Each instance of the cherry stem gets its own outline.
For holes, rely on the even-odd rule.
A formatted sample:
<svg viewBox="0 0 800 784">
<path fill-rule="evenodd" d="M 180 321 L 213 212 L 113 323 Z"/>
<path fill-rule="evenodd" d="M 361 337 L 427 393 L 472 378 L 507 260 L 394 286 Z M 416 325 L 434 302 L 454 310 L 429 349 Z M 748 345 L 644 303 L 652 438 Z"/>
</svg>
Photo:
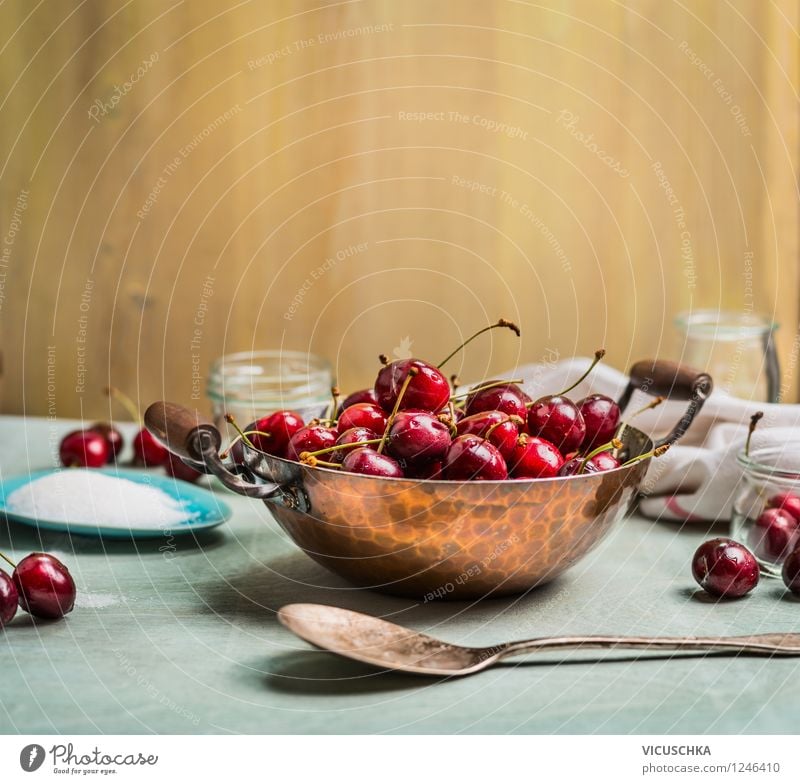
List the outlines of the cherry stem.
<svg viewBox="0 0 800 784">
<path fill-rule="evenodd" d="M 5 553 L 0 552 L 0 557 L 6 561 L 13 569 L 16 569 L 16 564 L 4 554 Z"/>
<path fill-rule="evenodd" d="M 330 462 L 319 460 L 314 456 L 309 454 L 307 460 L 301 461 L 305 465 L 312 467 L 320 466 L 334 469 L 341 470 L 341 465 L 337 463 Z"/>
<path fill-rule="evenodd" d="M 595 352 L 594 359 L 589 367 L 579 379 L 570 386 L 560 392 L 557 396 L 561 396 L 566 394 L 579 385 L 592 371 L 597 364 L 602 360 L 606 353 L 604 349 L 600 349 Z"/>
<path fill-rule="evenodd" d="M 336 415 L 338 410 L 339 404 L 340 391 L 338 386 L 331 386 L 331 392 L 332 400 L 330 414 L 329 419 L 332 423 L 336 421 Z"/>
<path fill-rule="evenodd" d="M 251 448 L 256 448 L 249 439 L 248 436 L 257 435 L 267 437 L 271 437 L 271 433 L 257 430 L 243 431 L 233 439 L 231 440 L 226 449 L 220 452 L 219 456 L 223 460 L 227 458 L 233 446 L 240 441 L 244 440 Z"/>
<path fill-rule="evenodd" d="M 436 366 L 440 369 L 444 365 L 464 348 L 468 344 L 480 335 L 490 330 L 497 328 L 507 328 L 512 330 L 519 337 L 521 333 L 519 327 L 515 324 L 505 319 L 501 318 L 495 323 L 485 327 L 479 330 L 461 344 Z"/>
<path fill-rule="evenodd" d="M 519 384 L 523 383 L 523 379 L 514 379 L 510 380 L 502 380 L 489 383 L 481 386 L 475 387 L 466 392 L 459 393 L 451 396 L 450 401 L 453 401 L 463 397 L 467 397 L 478 392 L 495 387 L 513 384 Z"/>
<path fill-rule="evenodd" d="M 224 420 L 234 428 L 238 435 L 231 441 L 226 449 L 220 456 L 223 460 L 228 455 L 231 449 L 239 440 L 243 440 L 246 444 L 252 448 L 255 448 L 245 432 L 240 427 L 233 416 L 233 415 L 225 413 Z M 251 434 L 256 434 L 257 431 L 251 431 Z M 262 434 L 268 436 L 270 434 Z"/>
<path fill-rule="evenodd" d="M 488 440 L 491 434 L 500 426 L 507 423 L 512 422 L 519 427 L 524 425 L 522 418 L 516 415 L 508 415 L 508 416 L 490 426 L 484 435 L 484 439 Z"/>
<path fill-rule="evenodd" d="M 383 449 L 390 430 L 397 414 L 404 395 L 411 381 L 419 372 L 418 368 L 412 365 L 409 369 L 403 383 L 390 416 L 388 420 L 383 434 L 377 449 L 378 454 L 382 454 Z"/>
<path fill-rule="evenodd" d="M 104 389 L 107 396 L 121 404 L 135 422 L 142 424 L 141 414 L 139 409 L 130 397 L 114 386 L 109 386 Z"/>
<path fill-rule="evenodd" d="M 311 452 L 302 452 L 300 455 L 301 462 L 305 462 L 304 457 L 315 457 L 322 454 L 331 453 L 340 450 L 366 446 L 380 443 L 381 438 L 372 439 L 346 444 L 336 445 Z"/>
<path fill-rule="evenodd" d="M 584 472 L 586 465 L 589 460 L 605 451 L 616 450 L 620 449 L 623 445 L 619 439 L 614 438 L 609 442 L 597 447 L 586 455 L 581 464 L 577 473 L 579 474 Z"/>
<path fill-rule="evenodd" d="M 764 411 L 758 411 L 751 416 L 745 447 L 745 456 L 749 457 L 749 453 L 753 434 L 759 422 L 764 416 Z"/>
<path fill-rule="evenodd" d="M 662 404 L 666 399 L 662 396 L 658 396 L 649 403 L 636 411 L 624 422 L 620 423 L 620 424 L 615 435 L 616 439 L 620 439 L 623 433 L 631 421 L 648 410 L 653 409 Z"/>
<path fill-rule="evenodd" d="M 667 443 L 659 446 L 648 452 L 630 459 L 621 465 L 622 467 L 626 467 L 651 457 L 656 458 L 660 457 L 670 448 L 671 444 Z"/>
</svg>

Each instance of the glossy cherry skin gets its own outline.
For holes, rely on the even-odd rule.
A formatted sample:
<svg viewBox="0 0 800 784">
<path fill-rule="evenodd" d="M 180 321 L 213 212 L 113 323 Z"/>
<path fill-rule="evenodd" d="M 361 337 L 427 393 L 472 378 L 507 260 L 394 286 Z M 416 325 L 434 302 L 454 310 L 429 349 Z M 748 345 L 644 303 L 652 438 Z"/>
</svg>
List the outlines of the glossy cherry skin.
<svg viewBox="0 0 800 784">
<path fill-rule="evenodd" d="M 367 403 L 378 404 L 378 400 L 374 389 L 370 388 L 356 391 L 346 397 L 340 406 L 339 413 L 349 407 L 358 403 Z"/>
<path fill-rule="evenodd" d="M 559 472 L 559 476 L 568 476 L 575 475 L 579 473 L 597 473 L 617 468 L 622 464 L 609 451 L 600 453 L 587 461 L 584 467 L 584 457 L 576 456 L 565 462 Z M 583 466 L 583 470 L 581 472 L 581 466 Z"/>
<path fill-rule="evenodd" d="M 372 403 L 358 403 L 344 409 L 338 420 L 338 430 L 340 434 L 352 428 L 365 428 L 377 433 L 383 434 L 388 421 L 388 416 L 379 405 Z"/>
<path fill-rule="evenodd" d="M 800 525 L 800 496 L 789 491 L 785 491 L 772 496 L 768 501 L 767 506 L 771 508 L 780 508 L 792 515 Z"/>
<path fill-rule="evenodd" d="M 471 434 L 486 438 L 487 431 L 489 433 L 488 440 L 500 451 L 506 461 L 510 459 L 515 449 L 520 432 L 520 428 L 517 423 L 508 419 L 509 415 L 497 410 L 479 412 L 465 417 L 457 423 L 457 435 Z"/>
<path fill-rule="evenodd" d="M 706 542 L 697 549 L 692 560 L 692 572 L 695 579 L 706 592 L 714 596 L 724 598 L 737 598 L 745 595 L 757 585 L 760 575 L 760 571 L 756 558 L 745 546 L 727 538 L 717 538 Z"/>
<path fill-rule="evenodd" d="M 196 482 L 203 474 L 183 462 L 180 458 L 173 454 L 169 453 L 167 461 L 164 466 L 166 474 L 176 479 L 192 483 Z"/>
<path fill-rule="evenodd" d="M 519 438 L 511 458 L 508 463 L 512 477 L 518 479 L 548 478 L 557 476 L 564 463 L 564 458 L 556 447 L 545 439 L 524 435 Z"/>
<path fill-rule="evenodd" d="M 607 396 L 599 394 L 593 394 L 584 398 L 576 404 L 585 423 L 586 432 L 581 445 L 582 451 L 587 452 L 597 447 L 610 442 L 614 436 L 619 425 L 620 417 L 620 409 L 616 402 Z"/>
<path fill-rule="evenodd" d="M 425 412 L 406 412 L 400 411 L 396 417 L 390 429 L 388 439 L 388 450 L 396 458 L 410 464 L 427 462 L 443 458 L 452 441 L 449 427 L 433 414 Z"/>
<path fill-rule="evenodd" d="M 134 454 L 134 463 L 138 465 L 143 465 L 149 467 L 153 467 L 163 465 L 167 462 L 169 455 L 169 451 L 163 446 L 151 435 L 149 431 L 143 428 L 137 434 L 134 438 L 132 443 Z"/>
<path fill-rule="evenodd" d="M 60 442 L 59 454 L 62 465 L 69 467 L 81 467 L 98 468 L 103 466 L 107 463 L 109 451 L 108 445 L 104 437 L 97 432 L 79 430 L 68 433 Z"/>
<path fill-rule="evenodd" d="M 444 457 L 443 478 L 448 480 L 465 481 L 475 480 L 496 481 L 508 479 L 508 472 L 506 464 L 499 450 L 486 440 L 474 435 L 467 434 L 455 438 Z"/>
<path fill-rule="evenodd" d="M 297 431 L 290 439 L 286 449 L 285 457 L 290 460 L 300 462 L 300 455 L 304 452 L 313 452 L 330 447 L 335 445 L 338 435 L 337 431 L 331 428 L 320 425 L 306 426 Z M 320 458 L 325 460 L 325 455 Z"/>
<path fill-rule="evenodd" d="M 124 447 L 124 440 L 122 435 L 118 429 L 107 423 L 95 423 L 88 430 L 99 433 L 106 441 L 108 448 L 108 452 L 107 463 L 113 463 Z"/>
<path fill-rule="evenodd" d="M 261 418 L 254 423 L 251 429 L 256 430 L 268 435 L 255 434 L 248 437 L 255 448 L 265 453 L 277 456 L 283 456 L 293 435 L 305 426 L 302 417 L 294 411 L 286 410 L 280 410 Z"/>
<path fill-rule="evenodd" d="M 395 459 L 385 454 L 379 454 L 375 449 L 368 447 L 358 447 L 347 454 L 342 462 L 342 469 L 348 472 L 381 477 L 400 478 L 404 476 L 403 470 Z"/>
<path fill-rule="evenodd" d="M 14 583 L 18 593 L 20 607 L 35 617 L 49 619 L 61 618 L 73 609 L 76 593 L 75 584 L 66 566 L 52 555 L 37 552 L 29 555 L 18 562 L 13 574 Z"/>
<path fill-rule="evenodd" d="M 336 440 L 335 444 L 345 446 L 379 438 L 378 434 L 366 428 L 356 427 L 344 431 Z M 320 458 L 329 462 L 342 462 L 347 453 L 353 450 L 344 448 L 320 457 Z"/>
<path fill-rule="evenodd" d="M 525 420 L 527 415 L 526 403 L 530 401 L 529 397 L 517 384 L 509 383 L 475 392 L 467 397 L 465 411 L 467 416 L 486 411 L 500 411 L 508 415 L 516 415 Z M 492 380 L 483 384 L 492 384 Z"/>
<path fill-rule="evenodd" d="M 443 479 L 443 470 L 444 464 L 442 460 L 434 460 L 428 462 L 403 466 L 406 477 L 421 480 L 436 480 Z"/>
<path fill-rule="evenodd" d="M 563 455 L 579 448 L 586 434 L 586 426 L 582 416 L 576 405 L 570 400 L 563 396 L 546 396 L 534 402 L 528 412 L 528 429 L 531 434 L 546 439 L 556 446 Z"/>
<path fill-rule="evenodd" d="M 783 564 L 782 571 L 782 579 L 787 588 L 795 595 L 800 596 L 800 546 L 787 556 Z"/>
<path fill-rule="evenodd" d="M 12 620 L 16 613 L 19 599 L 19 595 L 12 578 L 5 572 L 0 569 L 0 629 Z"/>
<path fill-rule="evenodd" d="M 451 395 L 450 384 L 444 375 L 434 366 L 418 359 L 403 359 L 387 364 L 380 370 L 375 385 L 375 392 L 380 406 L 387 412 L 392 411 L 410 368 L 414 367 L 418 372 L 409 383 L 400 405 L 401 409 L 417 408 L 432 412 L 438 412 L 447 405 Z"/>
<path fill-rule="evenodd" d="M 787 511 L 781 508 L 768 508 L 763 511 L 756 520 L 748 535 L 748 542 L 756 556 L 764 560 L 779 563 L 800 544 L 800 530 L 794 517 Z"/>
</svg>

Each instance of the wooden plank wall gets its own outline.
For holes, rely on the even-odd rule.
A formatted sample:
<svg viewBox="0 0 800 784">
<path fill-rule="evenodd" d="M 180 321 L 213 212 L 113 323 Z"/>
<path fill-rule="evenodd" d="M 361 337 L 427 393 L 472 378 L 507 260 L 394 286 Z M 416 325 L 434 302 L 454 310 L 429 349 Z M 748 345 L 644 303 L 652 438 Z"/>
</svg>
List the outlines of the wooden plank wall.
<svg viewBox="0 0 800 784">
<path fill-rule="evenodd" d="M 675 354 L 673 314 L 689 307 L 753 308 L 778 318 L 787 397 L 796 394 L 793 346 L 798 324 L 798 9 L 792 0 L 679 1 L 369 0 L 274 2 L 143 0 L 8 0 L 0 5 L 0 345 L 3 361 L 1 411 L 95 417 L 107 410 L 101 389 L 110 381 L 144 402 L 160 396 L 190 402 L 214 356 L 258 346 L 308 349 L 331 357 L 344 388 L 372 382 L 377 354 L 410 351 L 436 360 L 465 334 L 502 314 L 521 323 L 523 340 L 496 334 L 468 353 L 460 370 L 465 378 L 499 371 L 520 362 L 608 348 L 609 361 L 621 367 L 642 356 Z"/>
</svg>

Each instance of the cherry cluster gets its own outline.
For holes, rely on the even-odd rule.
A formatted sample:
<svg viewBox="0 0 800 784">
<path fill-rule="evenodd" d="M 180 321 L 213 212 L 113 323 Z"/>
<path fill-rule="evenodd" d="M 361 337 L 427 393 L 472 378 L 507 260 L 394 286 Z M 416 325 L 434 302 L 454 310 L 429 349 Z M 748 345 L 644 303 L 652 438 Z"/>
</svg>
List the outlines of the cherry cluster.
<svg viewBox="0 0 800 784">
<path fill-rule="evenodd" d="M 620 410 L 614 400 L 596 393 L 575 403 L 566 396 L 600 361 L 605 353 L 599 350 L 587 372 L 565 391 L 534 400 L 523 391 L 518 380 L 488 380 L 460 393 L 457 379 L 445 377 L 441 367 L 481 333 L 501 326 L 519 334 L 518 327 L 503 318 L 472 336 L 437 365 L 416 358 L 389 362 L 384 355 L 373 387 L 352 393 L 340 405 L 338 389 L 334 388 L 327 418 L 305 422 L 296 412 L 281 410 L 257 420 L 247 432 L 241 431 L 231 417 L 226 417 L 240 433 L 233 445 L 241 438 L 262 452 L 304 464 L 381 477 L 454 480 L 461 481 L 552 478 L 605 471 L 620 467 Z"/>
<path fill-rule="evenodd" d="M 115 464 L 124 446 L 124 439 L 120 431 L 110 423 L 98 422 L 86 428 L 69 432 L 60 442 L 59 455 L 62 466 L 70 467 L 100 468 L 108 464 Z M 132 440 L 133 466 L 158 467 L 163 466 L 167 474 L 175 478 L 190 482 L 195 481 L 202 475 L 172 454 L 154 438 L 146 428 L 141 427 Z M 117 389 L 109 387 L 106 392 L 112 397 L 120 401 L 136 421 L 141 421 L 140 413 L 132 401 Z"/>
<path fill-rule="evenodd" d="M 0 569 L 0 629 L 14 619 L 18 606 L 37 618 L 48 619 L 61 618 L 73 609 L 76 593 L 75 584 L 66 566 L 54 556 L 44 553 L 36 552 L 28 555 L 16 564 L 0 552 L 0 557 L 13 567 L 13 573 L 10 577 L 6 572 Z"/>
<path fill-rule="evenodd" d="M 788 491 L 776 494 L 768 499 L 765 507 L 750 529 L 748 539 L 749 548 L 743 544 L 727 538 L 719 538 L 706 542 L 697 549 L 692 561 L 692 573 L 699 585 L 709 594 L 722 598 L 739 598 L 754 589 L 759 582 L 760 574 L 758 559 L 776 564 L 782 564 L 782 577 L 787 589 L 800 597 L 800 496 Z"/>
</svg>

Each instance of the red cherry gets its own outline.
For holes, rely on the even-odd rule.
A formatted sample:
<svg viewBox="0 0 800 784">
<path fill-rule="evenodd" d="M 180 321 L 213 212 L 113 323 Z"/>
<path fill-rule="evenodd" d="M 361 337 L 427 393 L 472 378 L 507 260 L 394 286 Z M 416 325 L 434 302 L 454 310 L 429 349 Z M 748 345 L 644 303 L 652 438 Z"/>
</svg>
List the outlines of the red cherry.
<svg viewBox="0 0 800 784">
<path fill-rule="evenodd" d="M 467 415 L 473 415 L 480 412 L 489 411 L 500 411 L 507 415 L 515 415 L 525 420 L 527 415 L 526 405 L 531 399 L 517 384 L 507 383 L 480 390 L 469 395 L 466 400 L 465 410 Z M 489 380 L 482 385 L 498 383 Z"/>
<path fill-rule="evenodd" d="M 346 397 L 340 407 L 340 412 L 358 403 L 368 403 L 379 404 L 374 389 L 370 388 L 357 391 L 352 393 Z"/>
<path fill-rule="evenodd" d="M 176 479 L 192 483 L 196 482 L 203 474 L 185 463 L 178 457 L 172 453 L 169 453 L 165 467 L 166 474 Z"/>
<path fill-rule="evenodd" d="M 704 590 L 714 596 L 726 598 L 738 598 L 752 590 L 759 581 L 760 571 L 756 558 L 745 546 L 727 538 L 718 538 L 706 542 L 697 549 L 692 560 L 692 572 L 695 579 Z"/>
<path fill-rule="evenodd" d="M 569 476 L 581 473 L 595 473 L 612 470 L 621 466 L 620 461 L 611 454 L 611 452 L 606 451 L 598 454 L 589 459 L 584 462 L 585 458 L 580 456 L 576 456 L 564 463 L 559 472 L 559 476 Z"/>
<path fill-rule="evenodd" d="M 398 462 L 388 455 L 380 454 L 375 450 L 367 446 L 354 449 L 347 454 L 342 462 L 342 469 L 348 472 L 382 477 L 401 478 L 405 475 Z"/>
<path fill-rule="evenodd" d="M 768 501 L 767 506 L 770 508 L 780 508 L 792 515 L 799 524 L 800 522 L 800 497 L 794 493 L 789 491 L 785 491 L 772 496 Z"/>
<path fill-rule="evenodd" d="M 167 462 L 169 455 L 169 451 L 163 446 L 151 435 L 149 431 L 143 428 L 137 434 L 134 438 L 132 443 L 134 454 L 134 463 L 138 465 L 142 465 L 146 467 L 154 467 L 163 465 Z"/>
<path fill-rule="evenodd" d="M 400 411 L 391 426 L 388 438 L 388 449 L 394 457 L 412 463 L 423 463 L 442 458 L 448 450 L 452 440 L 448 426 L 431 413 Z"/>
<path fill-rule="evenodd" d="M 607 396 L 599 394 L 594 394 L 586 397 L 576 404 L 586 425 L 586 432 L 581 445 L 582 451 L 587 452 L 603 444 L 610 442 L 616 432 L 620 419 L 620 409 L 616 402 Z"/>
<path fill-rule="evenodd" d="M 767 508 L 759 515 L 749 533 L 748 542 L 756 556 L 766 561 L 781 562 L 800 542 L 800 530 L 794 517 L 787 511 L 781 508 Z"/>
<path fill-rule="evenodd" d="M 107 463 L 113 463 L 124 447 L 124 440 L 122 435 L 118 429 L 107 423 L 95 423 L 89 429 L 89 431 L 99 433 L 106 441 L 108 448 L 108 452 Z"/>
<path fill-rule="evenodd" d="M 454 439 L 445 456 L 443 473 L 444 479 L 461 481 L 474 480 L 486 480 L 491 481 L 504 480 L 508 478 L 508 472 L 506 464 L 499 450 L 486 440 L 474 435 L 466 434 Z"/>
<path fill-rule="evenodd" d="M 62 617 L 73 609 L 76 593 L 75 584 L 66 566 L 52 555 L 37 552 L 27 556 L 18 563 L 13 574 L 13 579 L 19 595 L 19 605 L 30 614 L 40 618 L 53 619 Z"/>
<path fill-rule="evenodd" d="M 352 428 L 365 428 L 377 433 L 383 434 L 387 424 L 388 417 L 381 407 L 373 403 L 358 403 L 344 409 L 338 421 L 338 430 L 340 434 Z"/>
<path fill-rule="evenodd" d="M 489 432 L 488 439 L 501 453 L 506 461 L 510 459 L 516 447 L 518 438 L 520 434 L 520 426 L 505 413 L 497 410 L 483 411 L 465 417 L 457 423 L 457 435 L 471 434 L 486 438 Z"/>
<path fill-rule="evenodd" d="M 411 378 L 400 404 L 401 409 L 419 408 L 431 412 L 438 412 L 448 404 L 451 394 L 449 382 L 441 372 L 434 366 L 418 359 L 404 359 L 387 364 L 380 370 L 375 385 L 375 392 L 380 406 L 387 412 L 392 411 L 411 367 L 417 368 L 418 373 Z"/>
<path fill-rule="evenodd" d="M 99 432 L 84 430 L 78 430 L 68 433 L 60 443 L 59 454 L 62 465 L 69 467 L 80 467 L 99 468 L 107 463 L 109 452 L 109 448 L 105 438 Z"/>
<path fill-rule="evenodd" d="M 513 477 L 519 479 L 547 478 L 556 476 L 564 463 L 563 456 L 553 444 L 542 438 L 523 435 L 519 438 L 509 463 Z"/>
<path fill-rule="evenodd" d="M 330 447 L 335 445 L 338 435 L 334 429 L 319 425 L 304 427 L 296 432 L 290 439 L 286 449 L 286 458 L 300 463 L 300 455 L 304 452 L 313 452 Z"/>
<path fill-rule="evenodd" d="M 255 448 L 268 454 L 279 456 L 283 456 L 293 435 L 304 427 L 304 422 L 301 416 L 295 412 L 286 410 L 281 410 L 257 420 L 251 428 L 266 435 L 255 434 L 248 437 Z"/>
<path fill-rule="evenodd" d="M 579 448 L 586 434 L 586 426 L 582 416 L 576 405 L 566 397 L 553 395 L 541 398 L 533 403 L 528 412 L 528 428 L 530 433 L 545 439 L 553 444 L 563 453 L 568 453 Z"/>
<path fill-rule="evenodd" d="M 782 578 L 787 588 L 795 595 L 800 596 L 800 546 L 787 556 L 784 562 L 782 570 Z"/>
<path fill-rule="evenodd" d="M 444 464 L 442 460 L 435 460 L 418 464 L 411 464 L 404 467 L 405 477 L 421 480 L 439 480 L 443 478 L 443 470 Z"/>
<path fill-rule="evenodd" d="M 344 447 L 349 445 L 379 438 L 376 433 L 366 428 L 360 427 L 355 427 L 345 431 L 337 438 L 335 443 Z M 327 457 L 322 456 L 321 459 L 333 462 L 342 462 L 347 453 L 352 450 L 343 448 L 329 453 Z"/>
<path fill-rule="evenodd" d="M 12 620 L 16 613 L 19 599 L 19 595 L 16 587 L 11 577 L 4 571 L 0 569 L 0 630 Z"/>
</svg>

